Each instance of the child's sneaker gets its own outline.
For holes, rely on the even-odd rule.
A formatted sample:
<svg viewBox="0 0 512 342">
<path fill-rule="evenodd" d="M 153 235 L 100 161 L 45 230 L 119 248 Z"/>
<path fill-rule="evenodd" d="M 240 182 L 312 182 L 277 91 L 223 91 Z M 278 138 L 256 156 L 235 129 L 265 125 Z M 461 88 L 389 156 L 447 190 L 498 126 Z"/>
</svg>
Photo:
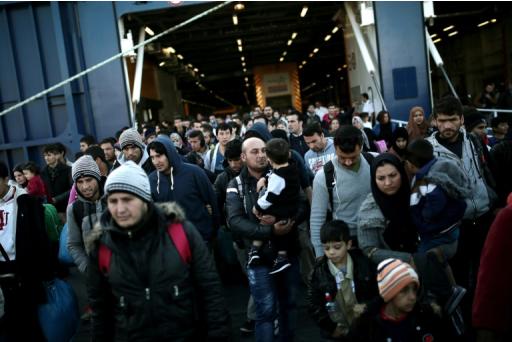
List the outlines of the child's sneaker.
<svg viewBox="0 0 512 342">
<path fill-rule="evenodd" d="M 260 265 L 261 258 L 259 254 L 259 250 L 257 247 L 253 246 L 252 246 L 249 252 L 248 257 L 247 267 L 251 266 L 255 266 Z"/>
<path fill-rule="evenodd" d="M 274 264 L 271 271 L 270 270 L 269 274 L 275 274 L 280 272 L 286 269 L 291 266 L 291 264 L 288 259 L 285 255 L 278 254 L 277 258 L 274 260 Z"/>
</svg>

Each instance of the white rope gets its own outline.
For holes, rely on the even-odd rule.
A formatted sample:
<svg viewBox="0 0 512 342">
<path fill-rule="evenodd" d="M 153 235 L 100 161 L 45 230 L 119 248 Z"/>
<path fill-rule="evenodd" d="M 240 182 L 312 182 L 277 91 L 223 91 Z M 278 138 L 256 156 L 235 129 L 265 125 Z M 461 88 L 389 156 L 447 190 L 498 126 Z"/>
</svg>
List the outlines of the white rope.
<svg viewBox="0 0 512 342">
<path fill-rule="evenodd" d="M 233 1 L 226 1 L 181 23 L 158 34 L 145 41 L 138 44 L 127 50 L 117 54 L 73 76 L 59 83 L 16 104 L 1 112 L 0 113 L 0 117 L 23 106 L 55 90 L 99 68 L 139 48 L 160 38 L 165 35 L 177 30 L 211 13 L 216 11 Z"/>
</svg>

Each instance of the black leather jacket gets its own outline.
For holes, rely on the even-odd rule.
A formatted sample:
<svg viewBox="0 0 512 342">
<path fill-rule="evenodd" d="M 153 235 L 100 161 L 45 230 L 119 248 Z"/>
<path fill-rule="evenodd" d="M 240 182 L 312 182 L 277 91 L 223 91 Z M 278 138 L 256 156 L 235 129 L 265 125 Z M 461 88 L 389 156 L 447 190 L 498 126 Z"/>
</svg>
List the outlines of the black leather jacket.
<svg viewBox="0 0 512 342">
<path fill-rule="evenodd" d="M 327 258 L 324 256 L 317 260 L 309 281 L 308 286 L 307 301 L 309 313 L 321 329 L 322 335 L 329 337 L 336 328 L 336 324 L 331 320 L 325 307 L 325 293 L 336 294 L 337 290 L 336 282 L 328 267 Z M 355 292 L 356 297 L 359 304 L 363 304 L 372 300 L 379 295 L 377 285 L 375 268 L 359 249 L 348 250 L 353 262 L 353 269 Z"/>
<path fill-rule="evenodd" d="M 252 240 L 269 240 L 272 236 L 273 227 L 269 225 L 264 225 L 260 223 L 256 216 L 252 213 L 252 209 L 256 203 L 258 198 L 258 194 L 256 190 L 256 185 L 258 180 L 249 174 L 247 167 L 243 167 L 240 173 L 240 177 L 242 184 L 243 197 L 239 195 L 236 177 L 229 182 L 226 197 L 227 222 L 233 233 L 236 238 L 241 238 L 245 241 L 245 246 L 250 246 Z M 298 208 L 295 220 L 295 226 L 289 234 L 290 239 L 292 239 L 292 245 L 289 252 L 293 254 L 297 254 L 299 249 L 298 244 L 297 226 L 306 219 L 307 213 L 307 201 L 303 195 L 297 203 Z"/>
</svg>

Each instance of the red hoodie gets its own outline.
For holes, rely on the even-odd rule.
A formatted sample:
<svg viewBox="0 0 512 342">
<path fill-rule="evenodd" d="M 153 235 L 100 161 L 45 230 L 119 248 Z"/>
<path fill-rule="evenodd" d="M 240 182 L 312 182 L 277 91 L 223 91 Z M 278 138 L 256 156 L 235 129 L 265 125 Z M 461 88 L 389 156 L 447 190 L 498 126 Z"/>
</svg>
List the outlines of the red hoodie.
<svg viewBox="0 0 512 342">
<path fill-rule="evenodd" d="M 39 175 L 35 175 L 29 180 L 26 188 L 29 194 L 38 197 L 45 199 L 47 203 L 52 203 L 52 199 L 50 193 L 48 192 L 46 187 L 42 179 Z"/>
</svg>

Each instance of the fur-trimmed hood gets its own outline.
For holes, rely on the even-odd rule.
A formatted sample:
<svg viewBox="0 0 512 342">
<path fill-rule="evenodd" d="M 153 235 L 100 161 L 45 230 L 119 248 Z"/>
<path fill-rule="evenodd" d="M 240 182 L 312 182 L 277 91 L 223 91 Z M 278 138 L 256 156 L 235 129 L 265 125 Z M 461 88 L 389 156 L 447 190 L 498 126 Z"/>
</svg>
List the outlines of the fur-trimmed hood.
<svg viewBox="0 0 512 342">
<path fill-rule="evenodd" d="M 84 242 L 87 253 L 89 253 L 93 248 L 97 240 L 99 240 L 103 234 L 107 230 L 112 230 L 119 229 L 113 227 L 112 223 L 112 219 L 110 214 L 107 209 L 103 214 L 98 222 L 94 226 L 93 230 L 85 237 Z M 163 217 L 166 221 L 171 222 L 184 222 L 186 218 L 184 210 L 179 206 L 177 202 L 164 202 L 162 203 L 151 203 L 148 205 L 153 205 L 159 217 Z"/>
<path fill-rule="evenodd" d="M 447 194 L 451 198 L 457 199 L 466 198 L 471 195 L 471 187 L 469 181 L 463 171 L 461 171 L 456 163 L 450 160 L 443 158 L 435 158 L 421 169 L 416 176 L 416 181 L 424 180 L 429 183 L 435 184 L 443 189 Z"/>
</svg>

